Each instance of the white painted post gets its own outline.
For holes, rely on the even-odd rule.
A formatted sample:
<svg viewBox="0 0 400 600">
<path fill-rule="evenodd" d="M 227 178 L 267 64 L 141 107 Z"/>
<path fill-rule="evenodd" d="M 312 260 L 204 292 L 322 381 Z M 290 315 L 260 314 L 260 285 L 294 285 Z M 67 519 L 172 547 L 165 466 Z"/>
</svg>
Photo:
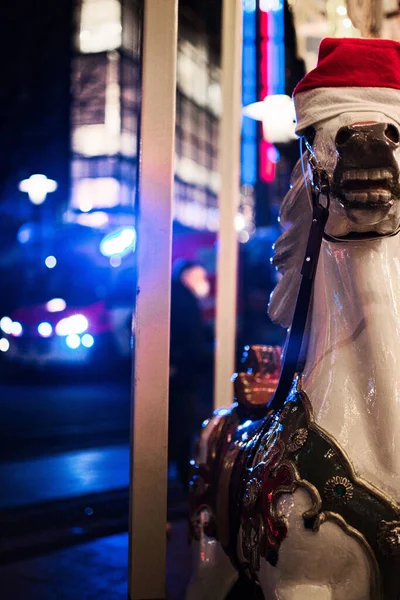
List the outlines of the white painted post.
<svg viewBox="0 0 400 600">
<path fill-rule="evenodd" d="M 216 408 L 229 405 L 233 399 L 233 390 L 230 381 L 234 368 L 236 333 L 237 277 L 237 233 L 235 227 L 235 218 L 239 207 L 241 114 L 241 99 L 242 13 L 241 0 L 223 0 L 222 47 L 222 116 L 220 126 L 219 162 L 221 177 L 221 189 L 219 197 L 219 228 L 217 270 L 216 328 L 215 385 L 214 403 Z"/>
<path fill-rule="evenodd" d="M 138 229 L 138 280 L 135 337 L 135 372 L 133 388 L 132 434 L 131 447 L 129 570 L 128 592 L 130 600 L 163 600 L 166 596 L 166 524 L 167 490 L 168 412 L 170 303 L 172 224 L 176 84 L 177 25 L 178 0 L 145 0 L 144 12 L 141 147 L 140 207 Z"/>
</svg>

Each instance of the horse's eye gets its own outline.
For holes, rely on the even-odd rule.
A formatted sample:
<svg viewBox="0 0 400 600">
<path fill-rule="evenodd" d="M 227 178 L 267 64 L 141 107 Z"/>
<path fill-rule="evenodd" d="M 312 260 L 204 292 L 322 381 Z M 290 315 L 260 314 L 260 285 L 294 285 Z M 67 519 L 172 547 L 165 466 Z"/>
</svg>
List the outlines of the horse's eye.
<svg viewBox="0 0 400 600">
<path fill-rule="evenodd" d="M 314 127 L 310 126 L 304 130 L 303 135 L 309 145 L 312 145 L 314 141 L 316 131 L 315 133 L 315 131 Z"/>
</svg>

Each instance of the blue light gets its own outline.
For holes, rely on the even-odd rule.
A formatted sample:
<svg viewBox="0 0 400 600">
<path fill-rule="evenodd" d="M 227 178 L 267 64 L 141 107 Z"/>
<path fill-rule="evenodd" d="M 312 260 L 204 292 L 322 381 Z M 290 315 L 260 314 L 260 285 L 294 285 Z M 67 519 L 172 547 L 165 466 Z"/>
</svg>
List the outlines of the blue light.
<svg viewBox="0 0 400 600">
<path fill-rule="evenodd" d="M 47 268 L 51 269 L 55 267 L 57 263 L 57 261 L 55 257 L 51 255 L 45 259 L 45 264 Z"/>
<path fill-rule="evenodd" d="M 17 238 L 19 243 L 23 244 L 28 243 L 31 239 L 33 234 L 32 230 L 32 226 L 28 224 L 23 224 L 20 228 L 17 234 Z"/>
<path fill-rule="evenodd" d="M 242 138 L 241 158 L 242 166 L 242 172 L 241 176 L 242 182 L 248 185 L 255 185 L 257 178 L 257 149 L 254 140 L 246 140 Z"/>
<path fill-rule="evenodd" d="M 230 413 L 230 409 L 226 408 L 219 408 L 214 411 L 214 415 L 217 416 L 225 416 L 229 414 Z"/>
<path fill-rule="evenodd" d="M 266 0 L 266 5 L 268 5 L 268 58 L 268 92 L 270 95 L 285 94 L 285 58 L 284 35 L 284 15 L 283 4 L 278 0 Z"/>
<path fill-rule="evenodd" d="M 92 335 L 88 334 L 84 334 L 81 341 L 82 345 L 88 348 L 92 347 L 94 343 L 94 339 Z"/>
<path fill-rule="evenodd" d="M 76 334 L 71 334 L 66 337 L 66 343 L 68 347 L 72 349 L 76 349 L 80 346 L 81 342 L 80 337 Z"/>
<path fill-rule="evenodd" d="M 257 101 L 257 67 L 256 44 L 256 2 L 249 0 L 243 0 L 243 38 L 242 61 L 242 105 L 245 106 Z M 252 186 L 257 182 L 257 123 L 245 116 L 242 120 L 241 163 L 241 179 L 242 183 Z"/>
<path fill-rule="evenodd" d="M 136 242 L 136 231 L 134 227 L 124 227 L 104 237 L 100 244 L 100 251 L 103 255 L 108 257 L 117 256 L 123 256 L 129 252 L 135 250 Z"/>
<path fill-rule="evenodd" d="M 246 420 L 245 422 L 238 426 L 237 430 L 239 431 L 243 429 L 245 429 L 251 425 L 254 422 L 250 420 Z"/>
<path fill-rule="evenodd" d="M 256 9 L 256 0 L 242 0 L 243 7 L 243 11 L 246 13 L 250 13 L 255 11 Z"/>
<path fill-rule="evenodd" d="M 53 329 L 51 324 L 47 322 L 41 322 L 38 326 L 37 330 L 38 330 L 39 335 L 46 338 L 51 336 Z"/>
<path fill-rule="evenodd" d="M 121 257 L 117 255 L 112 255 L 109 260 L 112 267 L 117 268 L 121 265 Z"/>
</svg>

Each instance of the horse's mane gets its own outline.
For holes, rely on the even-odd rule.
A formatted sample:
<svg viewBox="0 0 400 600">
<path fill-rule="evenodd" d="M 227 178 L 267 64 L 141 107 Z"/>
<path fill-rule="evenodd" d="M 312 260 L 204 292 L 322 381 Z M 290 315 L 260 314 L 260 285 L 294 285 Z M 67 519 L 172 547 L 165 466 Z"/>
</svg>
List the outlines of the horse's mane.
<svg viewBox="0 0 400 600">
<path fill-rule="evenodd" d="M 295 166 L 291 175 L 291 186 L 282 203 L 280 211 L 280 222 L 284 232 L 278 239 L 274 246 L 275 253 L 272 262 L 282 276 L 271 296 L 268 312 L 273 322 L 278 323 L 287 329 L 291 324 L 300 283 L 302 263 L 304 259 L 311 220 L 311 206 L 302 166 L 305 157 L 301 157 Z"/>
</svg>

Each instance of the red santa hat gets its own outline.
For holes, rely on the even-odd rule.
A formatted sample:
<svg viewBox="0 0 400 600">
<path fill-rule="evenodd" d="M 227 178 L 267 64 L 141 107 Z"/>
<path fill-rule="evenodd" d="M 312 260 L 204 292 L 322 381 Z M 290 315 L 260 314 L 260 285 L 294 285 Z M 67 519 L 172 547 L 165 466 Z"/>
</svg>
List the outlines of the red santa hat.
<svg viewBox="0 0 400 600">
<path fill-rule="evenodd" d="M 324 120 L 336 117 L 345 113 L 382 113 L 392 121 L 400 123 L 400 42 L 380 39 L 327 38 L 321 41 L 317 66 L 302 79 L 294 90 L 294 99 L 297 121 L 296 132 L 300 132 L 310 125 L 315 125 Z"/>
</svg>

